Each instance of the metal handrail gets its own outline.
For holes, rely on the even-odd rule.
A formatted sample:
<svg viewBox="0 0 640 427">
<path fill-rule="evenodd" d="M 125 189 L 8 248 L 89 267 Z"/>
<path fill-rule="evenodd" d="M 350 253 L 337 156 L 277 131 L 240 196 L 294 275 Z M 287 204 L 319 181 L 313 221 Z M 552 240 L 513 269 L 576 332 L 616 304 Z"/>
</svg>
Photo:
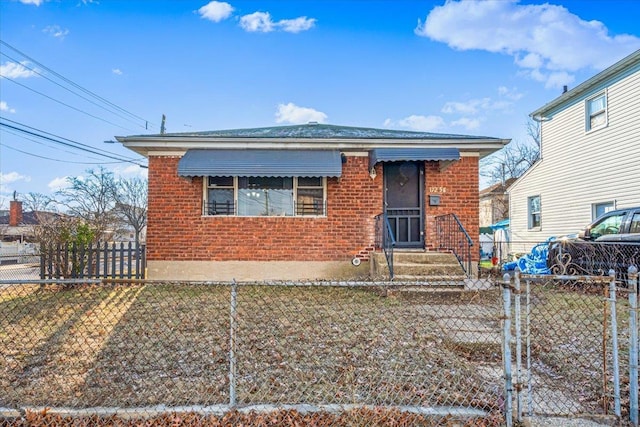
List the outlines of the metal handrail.
<svg viewBox="0 0 640 427">
<path fill-rule="evenodd" d="M 473 245 L 473 241 L 459 219 L 454 213 L 448 214 L 436 217 L 436 236 L 438 249 L 445 250 L 449 250 L 455 255 L 464 271 L 469 276 L 472 270 L 471 249 Z"/>
<path fill-rule="evenodd" d="M 383 213 L 376 216 L 376 230 L 378 247 L 382 248 L 384 253 L 389 271 L 390 280 L 393 280 L 394 276 L 393 256 L 393 252 L 396 242 L 392 228 L 386 213 Z"/>
</svg>

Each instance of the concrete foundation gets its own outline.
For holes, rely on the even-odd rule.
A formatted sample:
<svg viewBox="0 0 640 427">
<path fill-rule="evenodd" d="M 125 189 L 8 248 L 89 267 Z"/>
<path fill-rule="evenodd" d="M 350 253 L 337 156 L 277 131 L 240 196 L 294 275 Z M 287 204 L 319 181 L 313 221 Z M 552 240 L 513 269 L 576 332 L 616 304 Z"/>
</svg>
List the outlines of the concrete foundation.
<svg viewBox="0 0 640 427">
<path fill-rule="evenodd" d="M 238 281 L 293 280 L 367 280 L 369 276 L 369 263 L 364 261 L 358 266 L 354 266 L 348 261 L 147 261 L 147 278 L 153 280 L 190 281 L 230 281 L 234 279 Z"/>
</svg>

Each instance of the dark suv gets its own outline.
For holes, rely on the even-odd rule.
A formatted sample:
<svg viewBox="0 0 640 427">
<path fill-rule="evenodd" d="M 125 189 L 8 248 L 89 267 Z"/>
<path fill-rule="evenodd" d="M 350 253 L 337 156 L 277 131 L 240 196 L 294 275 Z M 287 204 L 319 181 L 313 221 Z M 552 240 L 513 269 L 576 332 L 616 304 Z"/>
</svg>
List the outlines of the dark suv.
<svg viewBox="0 0 640 427">
<path fill-rule="evenodd" d="M 635 207 L 606 212 L 584 230 L 580 232 L 576 238 L 559 239 L 550 242 L 547 263 L 552 274 L 583 275 L 607 275 L 610 269 L 615 270 L 617 276 L 622 277 L 630 265 L 640 266 L 640 207 Z"/>
</svg>

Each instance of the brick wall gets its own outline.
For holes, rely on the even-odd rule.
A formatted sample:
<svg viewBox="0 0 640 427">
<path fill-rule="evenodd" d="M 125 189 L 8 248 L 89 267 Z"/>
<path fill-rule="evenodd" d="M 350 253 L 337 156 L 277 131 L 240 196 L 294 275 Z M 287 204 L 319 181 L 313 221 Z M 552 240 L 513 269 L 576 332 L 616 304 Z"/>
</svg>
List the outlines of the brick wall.
<svg viewBox="0 0 640 427">
<path fill-rule="evenodd" d="M 382 211 L 382 180 L 380 175 L 373 181 L 367 171 L 368 159 L 364 157 L 348 157 L 340 178 L 329 178 L 327 187 L 328 199 L 328 217 L 243 217 L 201 216 L 203 187 L 202 178 L 180 178 L 176 174 L 179 157 L 149 157 L 149 205 L 147 239 L 149 260 L 210 260 L 214 261 L 247 260 L 265 261 L 270 260 L 294 261 L 311 260 L 317 261 L 338 260 L 348 260 L 358 255 L 365 259 L 374 241 L 375 226 L 373 217 Z"/>
<path fill-rule="evenodd" d="M 203 178 L 182 178 L 177 176 L 178 157 L 149 157 L 149 204 L 147 242 L 149 260 L 267 261 L 271 260 L 288 261 L 330 261 L 348 260 L 356 256 L 366 259 L 371 251 L 375 236 L 375 215 L 382 212 L 383 181 L 381 164 L 377 166 L 377 178 L 371 179 L 368 172 L 368 157 L 347 157 L 340 178 L 329 178 L 327 187 L 328 199 L 328 217 L 244 217 L 202 216 Z M 437 215 L 453 212 L 457 214 L 477 244 L 478 226 L 478 158 L 464 157 L 441 173 L 435 162 L 427 162 L 425 191 L 428 197 L 430 187 L 446 187 L 446 193 L 442 193 L 442 205 L 436 208 L 427 206 L 426 237 L 433 240 L 433 218 Z"/>
<path fill-rule="evenodd" d="M 452 163 L 441 172 L 437 162 L 426 162 L 425 167 L 426 182 L 425 187 L 425 204 L 426 214 L 425 227 L 427 245 L 435 240 L 435 216 L 451 213 L 455 213 L 473 241 L 472 260 L 479 261 L 479 251 L 474 249 L 479 247 L 479 157 L 462 157 L 460 161 Z M 437 206 L 429 206 L 429 194 L 437 194 L 441 196 L 441 204 Z"/>
</svg>

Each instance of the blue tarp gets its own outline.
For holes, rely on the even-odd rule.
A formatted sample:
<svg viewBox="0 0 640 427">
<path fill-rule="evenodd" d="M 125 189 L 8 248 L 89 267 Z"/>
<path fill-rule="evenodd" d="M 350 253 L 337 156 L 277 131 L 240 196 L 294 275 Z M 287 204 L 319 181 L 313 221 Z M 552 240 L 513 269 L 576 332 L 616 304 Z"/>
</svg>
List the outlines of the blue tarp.
<svg viewBox="0 0 640 427">
<path fill-rule="evenodd" d="M 509 219 L 505 219 L 503 220 L 498 222 L 490 225 L 489 227 L 493 230 L 502 229 L 508 228 L 510 224 L 510 220 Z"/>
<path fill-rule="evenodd" d="M 526 254 L 519 258 L 515 261 L 503 264 L 503 270 L 507 271 L 514 270 L 517 266 L 522 273 L 531 274 L 550 274 L 550 270 L 547 266 L 547 261 L 549 241 L 554 240 L 556 238 L 551 238 L 543 243 L 539 243 L 532 248 L 529 254 Z"/>
</svg>

